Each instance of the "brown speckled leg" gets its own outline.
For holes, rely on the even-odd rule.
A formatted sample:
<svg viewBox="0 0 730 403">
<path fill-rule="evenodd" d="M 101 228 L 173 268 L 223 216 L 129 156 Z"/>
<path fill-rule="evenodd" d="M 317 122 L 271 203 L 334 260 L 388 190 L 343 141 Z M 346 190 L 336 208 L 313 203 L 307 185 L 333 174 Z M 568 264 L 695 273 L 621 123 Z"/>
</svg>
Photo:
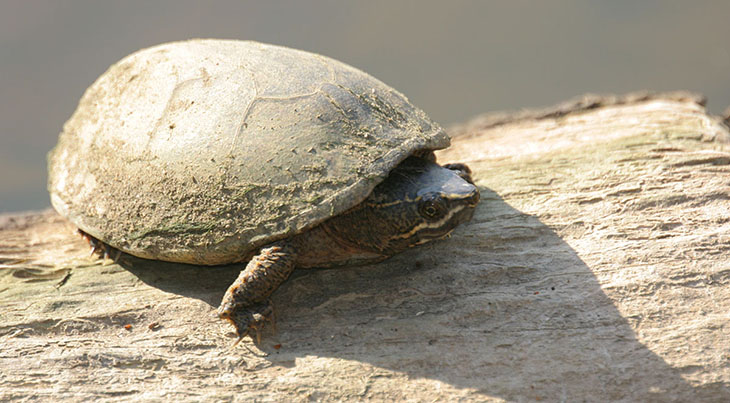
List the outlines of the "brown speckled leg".
<svg viewBox="0 0 730 403">
<path fill-rule="evenodd" d="M 240 340 L 248 334 L 251 329 L 257 332 L 262 328 L 265 321 L 272 315 L 273 311 L 269 297 L 289 276 L 293 270 L 296 256 L 296 250 L 288 241 L 279 241 L 261 249 L 260 253 L 252 258 L 247 265 L 227 291 L 218 310 L 218 314 L 220 318 L 231 322 L 235 327 Z"/>
</svg>

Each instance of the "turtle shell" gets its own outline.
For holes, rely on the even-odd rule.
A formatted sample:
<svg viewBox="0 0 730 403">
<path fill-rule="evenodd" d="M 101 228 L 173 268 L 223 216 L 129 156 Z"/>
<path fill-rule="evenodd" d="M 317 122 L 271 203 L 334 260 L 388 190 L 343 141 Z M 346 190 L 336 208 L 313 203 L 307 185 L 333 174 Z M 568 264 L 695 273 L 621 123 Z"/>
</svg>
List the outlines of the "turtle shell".
<svg viewBox="0 0 730 403">
<path fill-rule="evenodd" d="M 450 142 L 444 130 L 398 92 L 360 70 L 321 55 L 262 43 L 227 40 L 193 40 L 164 44 L 136 52 L 113 65 L 88 88 L 71 118 L 66 122 L 56 147 L 49 154 L 49 190 L 54 208 L 82 230 L 116 248 L 139 257 L 196 264 L 221 264 L 241 261 L 256 247 L 300 233 L 362 202 L 398 163 L 418 151 L 446 148 Z"/>
</svg>

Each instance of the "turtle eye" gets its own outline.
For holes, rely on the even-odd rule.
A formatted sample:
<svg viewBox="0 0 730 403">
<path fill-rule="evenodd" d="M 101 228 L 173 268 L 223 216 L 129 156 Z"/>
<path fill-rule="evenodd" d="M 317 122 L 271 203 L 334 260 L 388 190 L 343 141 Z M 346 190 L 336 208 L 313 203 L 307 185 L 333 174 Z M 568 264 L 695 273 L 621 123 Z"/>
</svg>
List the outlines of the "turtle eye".
<svg viewBox="0 0 730 403">
<path fill-rule="evenodd" d="M 424 217 L 429 220 L 435 221 L 443 217 L 446 211 L 446 207 L 442 199 L 438 195 L 428 197 L 424 197 L 419 206 L 419 213 Z"/>
</svg>

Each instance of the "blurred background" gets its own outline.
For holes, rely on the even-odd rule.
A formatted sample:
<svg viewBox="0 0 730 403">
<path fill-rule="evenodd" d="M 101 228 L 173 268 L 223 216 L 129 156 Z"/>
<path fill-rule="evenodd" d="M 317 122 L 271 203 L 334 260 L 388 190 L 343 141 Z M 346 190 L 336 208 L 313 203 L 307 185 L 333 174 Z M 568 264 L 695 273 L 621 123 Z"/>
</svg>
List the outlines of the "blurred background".
<svg viewBox="0 0 730 403">
<path fill-rule="evenodd" d="M 321 53 L 360 68 L 406 94 L 412 102 L 445 127 L 484 112 L 550 105 L 583 93 L 621 93 L 638 90 L 693 90 L 707 95 L 711 112 L 720 113 L 730 102 L 730 1 L 679 1 L 663 0 L 629 1 L 543 1 L 517 0 L 489 1 L 390 0 L 342 1 L 166 1 L 130 0 L 120 1 L 0 0 L 0 212 L 40 209 L 50 205 L 46 191 L 46 153 L 53 147 L 64 122 L 70 116 L 84 90 L 110 65 L 135 50 L 163 42 L 199 37 L 252 39 Z"/>
</svg>

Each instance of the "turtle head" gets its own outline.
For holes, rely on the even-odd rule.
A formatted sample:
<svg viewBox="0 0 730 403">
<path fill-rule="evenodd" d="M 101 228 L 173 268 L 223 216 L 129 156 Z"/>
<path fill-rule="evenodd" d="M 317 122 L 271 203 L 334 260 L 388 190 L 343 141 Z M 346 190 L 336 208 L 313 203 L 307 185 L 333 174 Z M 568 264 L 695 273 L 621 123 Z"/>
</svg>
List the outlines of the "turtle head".
<svg viewBox="0 0 730 403">
<path fill-rule="evenodd" d="M 351 224 L 347 238 L 364 248 L 385 255 L 392 255 L 410 247 L 446 237 L 460 224 L 470 220 L 480 197 L 479 189 L 471 182 L 468 168 L 460 164 L 444 167 L 422 158 L 410 157 L 396 167 L 384 181 L 375 187 L 373 191 L 364 202 L 345 215 L 342 224 Z M 340 227 L 340 233 L 348 232 L 344 227 Z"/>
</svg>

